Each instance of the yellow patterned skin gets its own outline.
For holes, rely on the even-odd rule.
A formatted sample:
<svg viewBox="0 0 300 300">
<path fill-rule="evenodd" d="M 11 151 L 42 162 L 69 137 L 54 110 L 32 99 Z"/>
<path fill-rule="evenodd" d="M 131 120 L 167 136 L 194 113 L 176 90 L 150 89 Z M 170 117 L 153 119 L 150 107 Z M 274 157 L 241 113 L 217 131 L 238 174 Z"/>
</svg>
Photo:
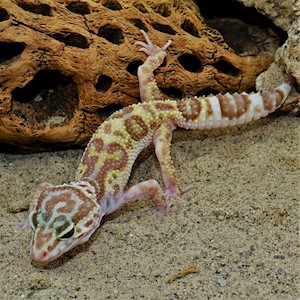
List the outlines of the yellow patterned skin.
<svg viewBox="0 0 300 300">
<path fill-rule="evenodd" d="M 163 100 L 152 73 L 161 63 L 166 55 L 165 51 L 172 41 L 169 41 L 161 48 L 153 44 L 146 33 L 142 31 L 147 43 L 136 42 L 148 56 L 147 61 L 138 70 L 141 98 L 143 102 L 138 104 L 127 107 L 111 115 L 96 131 L 87 146 L 78 169 L 76 181 L 70 183 L 56 186 L 44 183 L 38 187 L 38 198 L 33 204 L 28 220 L 33 230 L 31 246 L 31 258 L 42 263 L 46 263 L 55 259 L 76 246 L 87 241 L 100 224 L 102 217 L 116 210 L 122 205 L 146 195 L 150 197 L 155 208 L 154 212 L 157 216 L 166 214 L 173 200 L 179 199 L 188 188 L 180 189 L 178 185 L 173 164 L 170 155 L 170 147 L 173 130 L 177 127 L 188 129 L 203 129 L 237 125 L 255 120 L 272 112 L 281 105 L 289 93 L 292 86 L 284 83 L 272 92 L 232 94 L 218 95 L 198 98 L 194 97 L 178 101 L 172 100 Z M 161 188 L 156 180 L 152 179 L 139 183 L 126 189 L 133 163 L 143 148 L 148 146 L 152 141 L 155 146 L 155 152 L 161 167 L 165 193 Z"/>
<path fill-rule="evenodd" d="M 107 203 L 103 203 L 107 214 L 116 209 L 116 205 L 122 204 L 117 202 L 123 192 L 131 171 L 132 166 L 136 158 L 142 149 L 149 145 L 152 140 L 154 133 L 162 122 L 174 121 L 182 117 L 180 112 L 177 108 L 177 103 L 173 101 L 155 101 L 157 102 L 142 103 L 128 107 L 114 114 L 98 128 L 87 147 L 80 164 L 77 176 L 77 180 L 92 180 L 97 192 L 97 199 L 107 199 Z M 115 201 L 116 203 L 109 203 Z"/>
</svg>

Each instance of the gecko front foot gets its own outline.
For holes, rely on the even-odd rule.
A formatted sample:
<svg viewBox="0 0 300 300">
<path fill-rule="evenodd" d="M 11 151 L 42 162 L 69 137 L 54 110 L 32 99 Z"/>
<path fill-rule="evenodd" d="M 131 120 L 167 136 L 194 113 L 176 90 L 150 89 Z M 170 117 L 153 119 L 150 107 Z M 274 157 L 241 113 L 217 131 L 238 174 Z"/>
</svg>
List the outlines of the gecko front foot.
<svg viewBox="0 0 300 300">
<path fill-rule="evenodd" d="M 165 51 L 171 43 L 172 41 L 170 40 L 163 46 L 161 48 L 158 46 L 152 43 L 152 42 L 149 37 L 144 30 L 141 30 L 141 31 L 145 38 L 147 43 L 139 41 L 135 42 L 136 45 L 139 45 L 143 47 L 138 50 L 145 53 L 149 56 L 154 56 L 160 51 Z"/>
<path fill-rule="evenodd" d="M 28 218 L 22 217 L 18 215 L 16 216 L 18 220 L 19 221 L 11 222 L 10 223 L 11 225 L 15 225 L 23 229 L 26 229 L 31 228 L 30 224 L 28 220 Z"/>
</svg>

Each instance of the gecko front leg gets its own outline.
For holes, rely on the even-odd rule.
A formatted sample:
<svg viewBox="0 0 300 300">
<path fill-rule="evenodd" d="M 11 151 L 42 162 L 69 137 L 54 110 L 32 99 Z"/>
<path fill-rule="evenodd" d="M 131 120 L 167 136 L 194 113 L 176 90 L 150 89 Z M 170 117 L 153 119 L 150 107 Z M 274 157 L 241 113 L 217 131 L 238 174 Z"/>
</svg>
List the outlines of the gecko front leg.
<svg viewBox="0 0 300 300">
<path fill-rule="evenodd" d="M 122 204 L 126 204 L 130 202 L 134 201 L 145 195 L 146 195 L 150 196 L 155 209 L 154 209 L 153 213 L 157 216 L 161 216 L 165 215 L 168 211 L 169 205 L 170 204 L 167 198 L 164 194 L 160 186 L 156 180 L 152 179 L 145 181 L 137 184 L 131 187 L 127 190 L 124 193 L 124 197 L 122 201 Z"/>
<path fill-rule="evenodd" d="M 145 38 L 146 42 L 136 42 L 135 44 L 142 46 L 139 50 L 147 54 L 148 56 L 144 64 L 139 67 L 138 72 L 140 92 L 142 101 L 144 102 L 162 100 L 162 95 L 155 81 L 153 71 L 161 65 L 166 55 L 166 50 L 171 43 L 171 39 L 162 47 L 153 44 L 148 35 L 142 30 L 141 31 Z M 169 201 L 180 199 L 182 194 L 189 189 L 189 187 L 183 190 L 178 187 L 174 166 L 171 158 L 170 151 L 172 132 L 176 127 L 173 123 L 169 122 L 161 125 L 156 131 L 153 137 L 156 155 L 161 167 L 162 175 L 166 191 L 165 195 Z"/>
<path fill-rule="evenodd" d="M 168 39 L 168 41 L 164 46 L 160 47 L 152 43 L 149 37 L 145 32 L 146 31 L 141 30 L 141 31 L 145 38 L 147 43 L 139 41 L 134 43 L 143 47 L 138 50 L 147 54 L 148 56 L 146 60 L 138 69 L 139 87 L 140 91 L 140 95 L 142 102 L 154 101 L 163 99 L 161 92 L 158 87 L 154 78 L 153 71 L 159 67 L 163 61 L 166 55 L 166 50 L 172 41 Z"/>
</svg>

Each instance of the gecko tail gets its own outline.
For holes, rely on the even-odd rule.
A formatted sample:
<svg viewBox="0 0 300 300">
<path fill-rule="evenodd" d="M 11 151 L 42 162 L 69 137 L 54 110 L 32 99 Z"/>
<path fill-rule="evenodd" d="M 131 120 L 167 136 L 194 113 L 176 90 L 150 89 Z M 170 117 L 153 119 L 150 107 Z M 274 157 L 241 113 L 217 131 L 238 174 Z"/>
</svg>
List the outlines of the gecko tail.
<svg viewBox="0 0 300 300">
<path fill-rule="evenodd" d="M 233 93 L 219 94 L 214 96 L 196 97 L 188 98 L 177 102 L 177 109 L 182 113 L 182 118 L 176 121 L 175 125 L 181 128 L 188 129 L 208 129 L 212 128 L 232 126 L 247 123 L 264 117 L 273 112 L 282 105 L 288 96 L 292 88 L 291 84 L 283 83 L 272 91 L 266 91 L 254 93 Z"/>
<path fill-rule="evenodd" d="M 282 84 L 278 86 L 275 90 L 277 93 L 281 94 L 282 100 L 280 104 L 276 109 L 282 105 L 290 93 L 292 89 L 292 85 L 287 83 L 282 83 Z"/>
</svg>

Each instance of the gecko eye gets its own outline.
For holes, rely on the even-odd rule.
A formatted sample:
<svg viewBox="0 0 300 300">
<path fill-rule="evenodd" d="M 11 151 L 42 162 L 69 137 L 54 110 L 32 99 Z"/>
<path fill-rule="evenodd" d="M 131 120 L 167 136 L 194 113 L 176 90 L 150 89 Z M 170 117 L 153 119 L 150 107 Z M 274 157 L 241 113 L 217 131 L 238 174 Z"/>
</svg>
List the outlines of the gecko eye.
<svg viewBox="0 0 300 300">
<path fill-rule="evenodd" d="M 73 226 L 70 230 L 60 237 L 58 238 L 61 240 L 69 239 L 70 238 L 74 235 L 75 231 L 75 227 Z"/>
</svg>

